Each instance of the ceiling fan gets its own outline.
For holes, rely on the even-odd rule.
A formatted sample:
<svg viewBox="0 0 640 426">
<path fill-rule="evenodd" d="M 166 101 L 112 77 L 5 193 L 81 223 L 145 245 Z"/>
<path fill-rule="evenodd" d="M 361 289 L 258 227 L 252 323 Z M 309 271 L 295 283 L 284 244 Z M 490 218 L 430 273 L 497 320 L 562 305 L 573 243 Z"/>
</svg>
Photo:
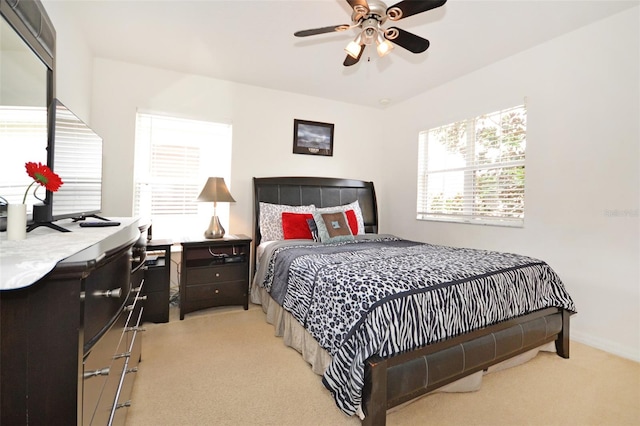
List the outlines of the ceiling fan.
<svg viewBox="0 0 640 426">
<path fill-rule="evenodd" d="M 446 0 L 404 0 L 388 8 L 381 0 L 347 0 L 353 11 L 351 19 L 353 23 L 298 31 L 293 34 L 298 37 L 303 37 L 334 32 L 340 32 L 359 27 L 360 31 L 354 40 L 349 43 L 345 49 L 348 54 L 343 64 L 345 66 L 352 66 L 359 61 L 367 45 L 376 44 L 379 56 L 384 56 L 392 50 L 395 44 L 417 54 L 425 51 L 429 46 L 429 41 L 414 34 L 396 27 L 383 28 L 383 24 L 388 20 L 395 21 L 445 5 Z"/>
</svg>

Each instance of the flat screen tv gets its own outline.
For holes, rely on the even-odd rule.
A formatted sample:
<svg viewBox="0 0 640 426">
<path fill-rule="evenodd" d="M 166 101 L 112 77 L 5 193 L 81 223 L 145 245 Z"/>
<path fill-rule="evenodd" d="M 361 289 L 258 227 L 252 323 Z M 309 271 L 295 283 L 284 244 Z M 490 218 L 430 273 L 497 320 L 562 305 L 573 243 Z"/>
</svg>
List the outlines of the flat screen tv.
<svg viewBox="0 0 640 426">
<path fill-rule="evenodd" d="M 50 217 L 51 221 L 69 218 L 76 220 L 82 220 L 90 216 L 99 217 L 102 207 L 102 155 L 103 139 L 57 99 L 54 99 L 52 107 L 53 111 L 50 127 L 51 137 L 49 142 L 48 165 L 63 180 L 63 184 L 55 193 L 47 192 L 47 203 L 50 207 Z"/>
</svg>

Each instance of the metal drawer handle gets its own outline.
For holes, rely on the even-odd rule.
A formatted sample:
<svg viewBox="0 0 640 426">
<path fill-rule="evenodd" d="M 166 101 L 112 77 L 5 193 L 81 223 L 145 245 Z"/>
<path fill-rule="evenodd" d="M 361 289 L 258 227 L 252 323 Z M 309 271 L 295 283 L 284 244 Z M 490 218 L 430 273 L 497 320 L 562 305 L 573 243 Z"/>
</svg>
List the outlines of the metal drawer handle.
<svg viewBox="0 0 640 426">
<path fill-rule="evenodd" d="M 135 307 L 134 305 L 128 305 L 124 307 L 124 311 L 133 311 Z"/>
<path fill-rule="evenodd" d="M 120 298 L 122 293 L 122 288 L 118 288 L 116 289 L 101 291 L 97 291 L 93 293 L 94 296 L 112 298 Z"/>
<path fill-rule="evenodd" d="M 136 373 L 138 371 L 138 367 L 132 367 L 134 368 L 127 369 L 125 373 L 126 374 L 132 373 Z"/>
<path fill-rule="evenodd" d="M 131 402 L 130 400 L 123 403 L 117 404 L 115 408 L 118 409 L 126 407 L 130 407 L 131 406 Z"/>
<path fill-rule="evenodd" d="M 140 332 L 145 331 L 147 330 L 143 327 L 135 326 L 133 327 L 127 327 L 125 328 L 125 332 L 137 331 Z"/>
<path fill-rule="evenodd" d="M 215 289 L 215 294 L 218 294 L 219 293 L 219 289 Z"/>
<path fill-rule="evenodd" d="M 103 376 L 109 375 L 110 367 L 106 367 L 106 368 L 84 372 L 83 376 L 84 380 L 92 377 Z"/>
<path fill-rule="evenodd" d="M 141 301 L 147 300 L 147 296 L 146 295 L 144 296 L 138 296 L 134 299 L 137 301 L 138 300 L 143 300 Z"/>
<path fill-rule="evenodd" d="M 220 274 L 218 273 L 215 274 L 216 277 L 220 277 Z"/>
<path fill-rule="evenodd" d="M 113 357 L 113 359 L 117 359 L 125 357 L 129 357 L 131 356 L 131 352 L 122 352 L 124 353 L 116 354 Z"/>
</svg>

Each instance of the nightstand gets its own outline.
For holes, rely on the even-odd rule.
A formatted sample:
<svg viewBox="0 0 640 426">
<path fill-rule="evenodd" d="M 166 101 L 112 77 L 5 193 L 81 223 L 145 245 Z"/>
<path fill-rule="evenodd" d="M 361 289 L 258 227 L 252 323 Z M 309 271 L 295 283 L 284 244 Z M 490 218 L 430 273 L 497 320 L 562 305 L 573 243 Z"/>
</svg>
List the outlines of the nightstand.
<svg viewBox="0 0 640 426">
<path fill-rule="evenodd" d="M 171 252 L 172 241 L 164 239 L 150 240 L 146 245 L 147 257 L 145 264 L 146 268 L 145 273 L 145 281 L 143 287 L 143 295 L 147 296 L 144 307 L 142 320 L 157 323 L 164 323 L 169 321 L 170 278 Z"/>
<path fill-rule="evenodd" d="M 180 320 L 184 319 L 185 314 L 198 310 L 212 307 L 232 305 L 242 305 L 246 311 L 248 307 L 249 275 L 249 264 L 251 245 L 251 239 L 245 235 L 230 235 L 223 238 L 182 242 L 182 256 L 180 278 Z"/>
</svg>

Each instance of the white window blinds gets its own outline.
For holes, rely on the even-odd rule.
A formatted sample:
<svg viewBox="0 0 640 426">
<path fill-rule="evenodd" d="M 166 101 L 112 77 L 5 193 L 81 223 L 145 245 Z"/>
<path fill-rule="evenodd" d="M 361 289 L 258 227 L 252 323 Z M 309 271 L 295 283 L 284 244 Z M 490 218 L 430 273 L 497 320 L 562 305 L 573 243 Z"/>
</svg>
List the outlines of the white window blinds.
<svg viewBox="0 0 640 426">
<path fill-rule="evenodd" d="M 26 189 L 33 181 L 26 172 L 25 162 L 39 162 L 47 165 L 47 108 L 40 107 L 0 106 L 0 139 L 6 146 L 0 156 L 0 196 L 4 197 L 9 203 L 22 203 Z M 31 195 L 35 188 L 32 187 L 26 200 L 28 212 L 32 212 L 32 205 L 40 202 Z M 43 200 L 46 195 L 44 188 L 40 187 L 37 193 Z"/>
<path fill-rule="evenodd" d="M 151 218 L 154 237 L 168 238 L 199 237 L 208 226 L 210 218 L 213 214 L 213 203 L 203 203 L 195 201 L 208 177 L 220 176 L 224 178 L 230 190 L 231 148 L 231 126 L 227 124 L 199 121 L 138 112 L 136 132 L 135 183 L 134 214 Z M 225 227 L 228 223 L 228 203 L 219 203 L 216 212 Z"/>
<path fill-rule="evenodd" d="M 417 219 L 512 226 L 523 226 L 524 216 L 526 121 L 526 110 L 524 105 L 453 123 L 419 133 L 419 149 Z"/>
</svg>

